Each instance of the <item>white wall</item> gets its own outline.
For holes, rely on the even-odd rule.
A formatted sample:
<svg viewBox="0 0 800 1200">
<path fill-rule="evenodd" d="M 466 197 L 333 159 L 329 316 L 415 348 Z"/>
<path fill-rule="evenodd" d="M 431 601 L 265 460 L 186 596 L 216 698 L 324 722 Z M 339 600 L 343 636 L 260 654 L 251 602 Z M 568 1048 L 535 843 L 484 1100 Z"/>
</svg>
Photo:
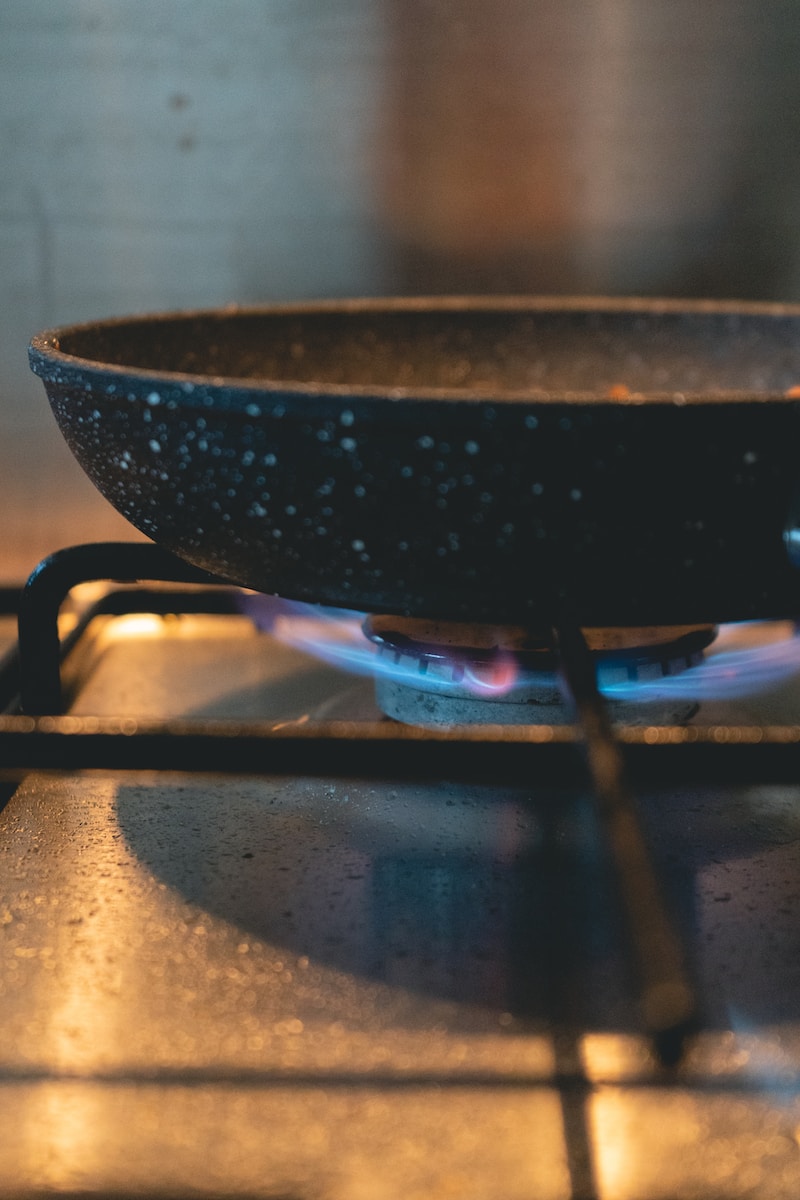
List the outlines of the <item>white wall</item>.
<svg viewBox="0 0 800 1200">
<path fill-rule="evenodd" d="M 39 328 L 113 314 L 275 298 L 372 292 L 381 287 L 381 269 L 373 232 L 370 170 L 375 88 L 381 72 L 381 7 L 366 0 L 100 0 L 2 0 L 0 21 L 0 579 L 22 575 L 45 551 L 77 539 L 129 532 L 78 473 L 54 428 L 41 386 L 27 371 L 26 344 Z"/>
</svg>

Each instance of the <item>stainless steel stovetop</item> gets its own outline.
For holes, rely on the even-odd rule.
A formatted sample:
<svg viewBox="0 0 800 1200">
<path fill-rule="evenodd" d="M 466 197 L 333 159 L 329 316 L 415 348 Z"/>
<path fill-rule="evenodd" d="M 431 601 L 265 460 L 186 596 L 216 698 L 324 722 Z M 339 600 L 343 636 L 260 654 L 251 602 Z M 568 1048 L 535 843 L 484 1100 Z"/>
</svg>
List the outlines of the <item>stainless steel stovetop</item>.
<svg viewBox="0 0 800 1200">
<path fill-rule="evenodd" d="M 411 1198 L 681 1200 L 698 1197 L 796 1197 L 800 1191 L 800 785 L 651 785 L 638 796 L 659 872 L 700 990 L 705 1023 L 676 1070 L 659 1067 L 640 1025 L 610 869 L 584 789 L 530 781 L 523 787 L 319 778 L 311 761 L 307 776 L 231 776 L 221 760 L 218 774 L 93 770 L 28 773 L 0 815 L 0 1119 L 0 1195 L 286 1196 L 304 1200 L 407 1200 Z M 277 643 L 241 616 L 137 614 L 96 621 L 71 713 L 308 723 L 329 716 L 375 719 L 370 686 Z M 793 723 L 800 713 L 800 682 L 793 680 L 758 698 L 704 706 L 695 723 Z"/>
</svg>

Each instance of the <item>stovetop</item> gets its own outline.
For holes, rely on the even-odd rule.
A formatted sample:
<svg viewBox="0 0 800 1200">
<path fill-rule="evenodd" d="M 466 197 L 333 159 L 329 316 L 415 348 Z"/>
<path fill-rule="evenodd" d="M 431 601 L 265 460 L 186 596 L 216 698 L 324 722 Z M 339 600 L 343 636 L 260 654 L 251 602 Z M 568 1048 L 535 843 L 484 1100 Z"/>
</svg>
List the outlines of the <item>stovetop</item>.
<svg viewBox="0 0 800 1200">
<path fill-rule="evenodd" d="M 523 783 L 451 782 L 321 774 L 310 742 L 307 772 L 249 775 L 221 759 L 218 772 L 91 769 L 28 772 L 0 814 L 0 1114 L 13 1135 L 0 1142 L 0 1194 L 277 1196 L 299 1198 L 516 1197 L 681 1200 L 691 1197 L 797 1197 L 800 1180 L 800 789 L 785 783 L 649 780 L 636 796 L 657 869 L 701 998 L 702 1025 L 676 1069 L 659 1065 L 641 1023 L 606 844 L 585 785 L 532 776 Z M 79 655 L 80 687 L 65 674 L 73 716 L 121 718 L 121 729 L 161 720 L 263 722 L 299 729 L 333 718 L 372 726 L 377 718 L 369 681 L 354 679 L 258 632 L 244 615 L 136 613 L 98 618 Z M 793 722 L 800 708 L 797 679 L 756 698 L 704 706 L 692 723 L 699 730 Z"/>
</svg>

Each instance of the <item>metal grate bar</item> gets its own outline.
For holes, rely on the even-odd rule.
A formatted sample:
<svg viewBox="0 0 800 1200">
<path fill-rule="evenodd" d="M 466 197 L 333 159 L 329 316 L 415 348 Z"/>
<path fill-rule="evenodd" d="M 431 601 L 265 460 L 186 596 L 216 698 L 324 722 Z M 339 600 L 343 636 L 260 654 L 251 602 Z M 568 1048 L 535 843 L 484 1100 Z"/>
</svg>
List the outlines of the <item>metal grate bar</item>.
<svg viewBox="0 0 800 1200">
<path fill-rule="evenodd" d="M 576 734 L 572 727 L 509 728 L 500 726 L 469 727 L 445 731 L 396 726 L 386 722 L 343 722 L 277 726 L 274 722 L 196 719 L 164 721 L 133 718 L 0 715 L 0 770 L 22 773 L 30 769 L 133 769 L 322 776 L 339 772 L 357 778 L 410 779 L 441 778 L 530 784 L 532 776 L 542 783 L 575 787 L 585 783 L 585 769 L 575 752 Z M 800 740 L 786 741 L 782 735 L 800 732 L 793 727 L 770 730 L 751 726 L 736 730 L 743 738 L 762 734 L 757 741 L 733 743 L 716 739 L 714 731 L 701 730 L 702 737 L 680 738 L 684 731 L 677 727 L 663 730 L 676 736 L 657 745 L 647 743 L 639 729 L 617 731 L 630 776 L 637 783 L 678 784 L 796 784 L 800 776 Z"/>
<path fill-rule="evenodd" d="M 686 971 L 684 951 L 663 899 L 628 783 L 621 747 L 616 741 L 596 680 L 595 667 L 581 630 L 576 626 L 564 624 L 556 630 L 564 675 L 582 726 L 588 765 L 600 819 L 611 849 L 640 980 L 640 1001 L 644 1021 L 660 1060 L 667 1065 L 678 1063 L 686 1037 L 696 1026 L 698 1014 L 695 993 Z"/>
<path fill-rule="evenodd" d="M 24 712 L 31 714 L 60 713 L 63 709 L 60 674 L 61 660 L 78 639 L 95 613 L 88 614 L 62 646 L 59 640 L 58 619 L 60 607 L 71 589 L 81 583 L 103 580 L 134 582 L 142 580 L 211 585 L 223 585 L 227 582 L 185 562 L 157 546 L 146 543 L 99 543 L 72 547 L 59 551 L 42 561 L 30 577 L 20 597 L 18 614 L 21 706 Z"/>
</svg>

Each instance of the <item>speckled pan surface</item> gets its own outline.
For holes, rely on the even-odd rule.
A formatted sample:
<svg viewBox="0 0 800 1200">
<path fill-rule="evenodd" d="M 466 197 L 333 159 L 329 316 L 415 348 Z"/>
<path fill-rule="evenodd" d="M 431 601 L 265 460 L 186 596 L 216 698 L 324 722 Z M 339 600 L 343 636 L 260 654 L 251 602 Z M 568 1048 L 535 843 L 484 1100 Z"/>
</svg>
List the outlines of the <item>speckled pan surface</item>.
<svg viewBox="0 0 800 1200">
<path fill-rule="evenodd" d="M 546 623 L 565 605 L 585 625 L 674 623 L 794 615 L 800 610 L 800 576 L 790 562 L 800 477 L 800 308 L 782 306 L 522 298 L 351 301 L 147 316 L 46 331 L 33 339 L 29 355 L 69 446 L 100 492 L 141 531 L 190 561 L 256 590 L 362 610 L 492 622 Z"/>
</svg>

